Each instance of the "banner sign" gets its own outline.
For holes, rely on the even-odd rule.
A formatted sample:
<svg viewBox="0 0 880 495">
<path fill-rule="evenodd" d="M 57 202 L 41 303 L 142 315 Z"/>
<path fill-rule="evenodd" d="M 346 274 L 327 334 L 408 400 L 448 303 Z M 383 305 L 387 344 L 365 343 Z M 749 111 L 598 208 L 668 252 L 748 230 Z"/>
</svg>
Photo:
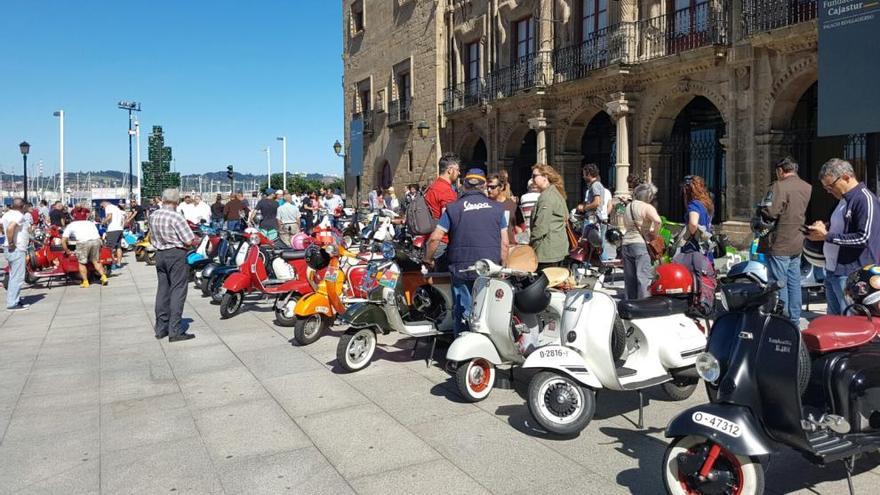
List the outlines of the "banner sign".
<svg viewBox="0 0 880 495">
<path fill-rule="evenodd" d="M 363 121 L 361 118 L 351 119 L 350 126 L 350 137 L 348 155 L 348 175 L 353 177 L 362 175 L 363 169 Z"/>
<path fill-rule="evenodd" d="M 819 13 L 818 34 L 819 78 L 818 89 L 818 136 L 830 136 L 875 132 L 880 131 L 880 48 L 880 0 L 818 0 Z"/>
</svg>

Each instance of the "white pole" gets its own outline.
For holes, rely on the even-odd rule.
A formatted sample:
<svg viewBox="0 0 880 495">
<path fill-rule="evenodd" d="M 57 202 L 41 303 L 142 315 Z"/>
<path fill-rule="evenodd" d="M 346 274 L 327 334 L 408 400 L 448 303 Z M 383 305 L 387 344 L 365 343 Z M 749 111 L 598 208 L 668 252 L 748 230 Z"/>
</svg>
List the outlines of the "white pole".
<svg viewBox="0 0 880 495">
<path fill-rule="evenodd" d="M 287 193 L 287 147 L 286 136 L 276 138 L 282 142 L 282 162 L 283 170 L 282 189 Z"/>
<path fill-rule="evenodd" d="M 63 204 L 66 204 L 65 199 L 64 165 L 64 110 L 59 110 L 52 115 L 59 117 L 59 159 L 60 181 L 60 199 Z"/>
<path fill-rule="evenodd" d="M 141 154 L 140 141 L 139 120 L 138 122 L 136 119 L 135 124 L 136 154 L 137 180 L 137 191 L 136 196 L 138 205 L 141 204 L 142 198 L 141 194 L 142 182 Z"/>
<path fill-rule="evenodd" d="M 267 146 L 265 150 L 266 151 L 267 159 L 267 188 L 271 187 L 271 152 L 270 147 Z"/>
</svg>

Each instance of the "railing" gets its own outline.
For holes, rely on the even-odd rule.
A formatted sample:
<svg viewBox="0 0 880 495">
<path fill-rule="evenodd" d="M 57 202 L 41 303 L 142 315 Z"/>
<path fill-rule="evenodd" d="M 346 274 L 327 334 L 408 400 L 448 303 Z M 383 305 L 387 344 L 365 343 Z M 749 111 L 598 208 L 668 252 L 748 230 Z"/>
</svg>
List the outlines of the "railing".
<svg viewBox="0 0 880 495">
<path fill-rule="evenodd" d="M 743 0 L 743 21 L 744 32 L 746 36 L 808 21 L 817 17 L 817 0 Z"/>
<path fill-rule="evenodd" d="M 486 83 L 487 88 L 488 98 L 493 100 L 499 98 L 508 97 L 520 91 L 534 87 L 538 79 L 538 66 L 535 54 L 530 54 L 526 56 L 521 57 L 514 63 L 507 67 L 499 69 L 490 73 Z"/>
<path fill-rule="evenodd" d="M 373 119 L 373 113 L 370 109 L 366 111 L 358 112 L 353 114 L 352 117 L 353 120 L 359 118 L 363 120 L 363 131 L 365 135 L 369 134 L 369 135 L 373 134 L 374 130 Z"/>
<path fill-rule="evenodd" d="M 410 110 L 411 106 L 411 100 L 392 100 L 389 105 L 388 114 L 388 126 L 399 124 L 411 122 L 411 114 Z"/>
<path fill-rule="evenodd" d="M 553 55 L 553 64 L 556 82 L 562 82 L 581 78 L 590 72 L 607 66 L 612 58 L 610 47 L 613 43 L 612 36 L 619 31 L 619 25 L 609 26 L 590 34 L 587 40 L 580 44 L 566 47 L 556 50 Z"/>
<path fill-rule="evenodd" d="M 637 52 L 629 55 L 640 61 L 658 58 L 683 52 L 706 46 L 726 44 L 728 39 L 727 16 L 726 2 L 719 5 L 708 2 L 696 4 L 693 8 L 682 9 L 672 13 L 636 22 L 638 36 Z"/>
<path fill-rule="evenodd" d="M 447 88 L 444 103 L 444 111 L 450 112 L 462 109 L 471 106 L 477 105 L 485 102 L 487 96 L 485 80 L 481 78 L 477 78 L 470 81 L 458 84 L 451 88 Z"/>
</svg>

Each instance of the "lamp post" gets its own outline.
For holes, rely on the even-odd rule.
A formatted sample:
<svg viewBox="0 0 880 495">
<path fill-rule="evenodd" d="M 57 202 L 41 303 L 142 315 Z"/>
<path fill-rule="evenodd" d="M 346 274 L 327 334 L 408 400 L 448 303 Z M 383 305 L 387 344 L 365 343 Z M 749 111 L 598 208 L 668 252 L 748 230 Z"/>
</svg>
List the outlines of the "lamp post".
<svg viewBox="0 0 880 495">
<path fill-rule="evenodd" d="M 129 192 L 128 197 L 131 198 L 133 194 L 133 183 L 132 179 L 133 175 L 133 153 L 132 140 L 135 134 L 133 127 L 133 112 L 140 112 L 140 104 L 137 102 L 119 101 L 118 108 L 128 111 L 128 126 L 129 148 L 129 172 L 128 176 L 129 180 Z"/>
<path fill-rule="evenodd" d="M 60 194 L 60 199 L 62 204 L 66 204 L 64 198 L 64 155 L 64 110 L 60 110 L 53 113 L 53 116 L 59 117 L 59 154 Z"/>
<path fill-rule="evenodd" d="M 139 121 L 135 120 L 134 124 L 135 128 L 135 141 L 137 170 L 137 203 L 142 204 L 142 164 L 141 159 L 140 136 L 140 130 Z"/>
<path fill-rule="evenodd" d="M 428 136 L 430 130 L 430 126 L 428 125 L 426 121 L 423 120 L 418 123 L 417 128 L 418 133 L 421 139 L 425 140 Z"/>
<path fill-rule="evenodd" d="M 23 159 L 23 172 L 24 176 L 23 185 L 24 201 L 27 202 L 28 200 L 27 177 L 27 156 L 30 149 L 30 145 L 26 141 L 20 142 L 20 149 Z"/>
<path fill-rule="evenodd" d="M 282 158 L 283 174 L 282 189 L 287 193 L 287 184 L 286 180 L 287 170 L 287 148 L 286 135 L 281 137 L 277 137 L 276 139 L 282 142 Z"/>
<path fill-rule="evenodd" d="M 340 157 L 345 157 L 345 155 L 341 153 L 342 149 L 342 145 L 337 139 L 333 145 L 333 149 L 335 154 Z"/>
<path fill-rule="evenodd" d="M 265 149 L 266 154 L 267 158 L 267 188 L 271 187 L 271 151 L 269 146 L 268 145 Z"/>
</svg>

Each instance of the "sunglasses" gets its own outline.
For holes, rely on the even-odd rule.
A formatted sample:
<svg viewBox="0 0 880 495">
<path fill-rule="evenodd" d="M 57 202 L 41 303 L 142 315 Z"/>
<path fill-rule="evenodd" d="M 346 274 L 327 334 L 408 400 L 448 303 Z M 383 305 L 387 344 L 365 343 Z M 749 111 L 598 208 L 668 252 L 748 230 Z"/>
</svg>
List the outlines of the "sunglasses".
<svg viewBox="0 0 880 495">
<path fill-rule="evenodd" d="M 487 184 L 487 189 L 493 190 L 494 189 L 501 187 L 500 184 L 489 184 L 488 186 Z"/>
<path fill-rule="evenodd" d="M 828 192 L 832 191 L 835 184 L 840 180 L 841 180 L 842 176 L 836 178 L 833 182 L 827 185 L 823 184 L 823 188 Z"/>
</svg>

